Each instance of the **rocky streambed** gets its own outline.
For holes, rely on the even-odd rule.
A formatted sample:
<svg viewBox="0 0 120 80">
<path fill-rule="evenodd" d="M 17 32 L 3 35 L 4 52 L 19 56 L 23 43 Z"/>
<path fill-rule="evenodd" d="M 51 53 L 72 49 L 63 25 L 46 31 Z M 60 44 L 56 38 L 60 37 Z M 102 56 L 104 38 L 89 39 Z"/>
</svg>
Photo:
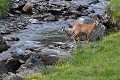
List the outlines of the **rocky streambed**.
<svg viewBox="0 0 120 80">
<path fill-rule="evenodd" d="M 76 45 L 72 42 L 67 43 L 65 33 L 61 32 L 61 28 L 64 27 L 69 28 L 69 24 L 70 24 L 76 21 L 76 20 L 82 23 L 93 23 L 93 20 L 90 18 L 97 17 L 99 18 L 100 23 L 97 28 L 93 31 L 91 39 L 92 38 L 93 38 L 97 39 L 101 37 L 105 31 L 105 26 L 102 24 L 106 24 L 109 22 L 110 16 L 107 12 L 106 8 L 105 8 L 108 3 L 109 5 L 109 2 L 104 0 L 73 0 L 69 1 L 53 0 L 48 1 L 38 0 L 29 0 L 31 1 L 32 9 L 30 12 L 26 12 L 21 9 L 26 5 L 26 4 L 28 0 L 24 1 L 18 0 L 12 0 L 12 6 L 6 18 L 0 21 L 0 32 L 3 38 L 4 39 L 1 38 L 2 42 L 2 46 L 4 43 L 5 47 L 2 50 L 0 54 L 0 69 L 1 77 L 2 77 L 6 80 L 18 80 L 16 79 L 22 80 L 22 78 L 26 75 L 32 74 L 35 73 L 40 72 L 41 68 L 47 65 L 52 65 L 56 63 L 60 58 L 65 58 L 69 57 L 74 53 L 73 51 Z"/>
</svg>

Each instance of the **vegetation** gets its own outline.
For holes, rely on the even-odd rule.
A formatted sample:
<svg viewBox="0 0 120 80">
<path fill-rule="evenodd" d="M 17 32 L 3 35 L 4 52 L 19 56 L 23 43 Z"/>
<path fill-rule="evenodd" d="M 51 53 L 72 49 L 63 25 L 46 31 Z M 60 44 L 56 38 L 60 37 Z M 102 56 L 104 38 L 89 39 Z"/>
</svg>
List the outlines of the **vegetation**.
<svg viewBox="0 0 120 80">
<path fill-rule="evenodd" d="M 0 17 L 3 17 L 6 12 L 9 8 L 9 4 L 10 0 L 0 0 Z"/>
<path fill-rule="evenodd" d="M 120 1 L 118 0 L 111 0 L 111 4 L 113 9 L 112 16 L 113 19 L 120 19 L 120 11 L 119 13 L 120 10 L 120 6 L 119 8 L 120 4 Z"/>
</svg>

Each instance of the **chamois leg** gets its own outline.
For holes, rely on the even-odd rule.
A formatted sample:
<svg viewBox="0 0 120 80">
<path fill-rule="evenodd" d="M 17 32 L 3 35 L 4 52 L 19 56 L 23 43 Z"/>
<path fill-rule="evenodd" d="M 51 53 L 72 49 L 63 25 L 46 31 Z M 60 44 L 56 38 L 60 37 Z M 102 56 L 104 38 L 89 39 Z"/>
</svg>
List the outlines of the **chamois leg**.
<svg viewBox="0 0 120 80">
<path fill-rule="evenodd" d="M 89 35 L 88 34 L 84 35 L 86 36 L 86 38 L 85 42 L 88 43 L 89 41 Z"/>
<path fill-rule="evenodd" d="M 77 43 L 77 35 L 74 35 L 74 42 Z"/>
<path fill-rule="evenodd" d="M 70 42 L 71 38 L 71 35 L 67 35 L 67 42 Z"/>
<path fill-rule="evenodd" d="M 87 43 L 89 43 L 89 35 L 87 33 Z"/>
</svg>

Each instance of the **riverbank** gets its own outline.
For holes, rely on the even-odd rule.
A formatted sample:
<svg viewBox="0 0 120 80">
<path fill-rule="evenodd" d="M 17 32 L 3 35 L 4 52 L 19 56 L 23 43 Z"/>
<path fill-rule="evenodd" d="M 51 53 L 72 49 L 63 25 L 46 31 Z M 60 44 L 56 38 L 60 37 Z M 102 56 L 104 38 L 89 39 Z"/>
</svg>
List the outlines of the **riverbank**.
<svg viewBox="0 0 120 80">
<path fill-rule="evenodd" d="M 119 51 L 120 47 L 120 31 L 119 33 L 115 33 L 110 35 L 106 37 L 105 38 L 102 42 L 97 42 L 98 45 L 93 46 L 89 45 L 86 47 L 78 47 L 75 54 L 73 58 L 66 62 L 55 66 L 55 70 L 54 71 L 50 68 L 46 68 L 46 72 L 45 70 L 43 74 L 36 74 L 30 77 L 29 75 L 25 80 L 33 80 L 31 79 L 40 80 L 118 80 L 120 77 L 119 78 L 120 72 L 120 67 L 119 69 L 120 63 L 120 55 Z"/>
</svg>

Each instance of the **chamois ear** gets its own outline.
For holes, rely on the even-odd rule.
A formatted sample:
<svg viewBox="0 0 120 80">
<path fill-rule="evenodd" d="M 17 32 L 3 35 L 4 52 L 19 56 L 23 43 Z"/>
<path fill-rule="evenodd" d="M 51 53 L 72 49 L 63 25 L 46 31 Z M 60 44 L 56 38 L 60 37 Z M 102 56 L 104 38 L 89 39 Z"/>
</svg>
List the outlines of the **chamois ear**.
<svg viewBox="0 0 120 80">
<path fill-rule="evenodd" d="M 65 29 L 65 27 L 62 27 L 62 29 Z"/>
</svg>

